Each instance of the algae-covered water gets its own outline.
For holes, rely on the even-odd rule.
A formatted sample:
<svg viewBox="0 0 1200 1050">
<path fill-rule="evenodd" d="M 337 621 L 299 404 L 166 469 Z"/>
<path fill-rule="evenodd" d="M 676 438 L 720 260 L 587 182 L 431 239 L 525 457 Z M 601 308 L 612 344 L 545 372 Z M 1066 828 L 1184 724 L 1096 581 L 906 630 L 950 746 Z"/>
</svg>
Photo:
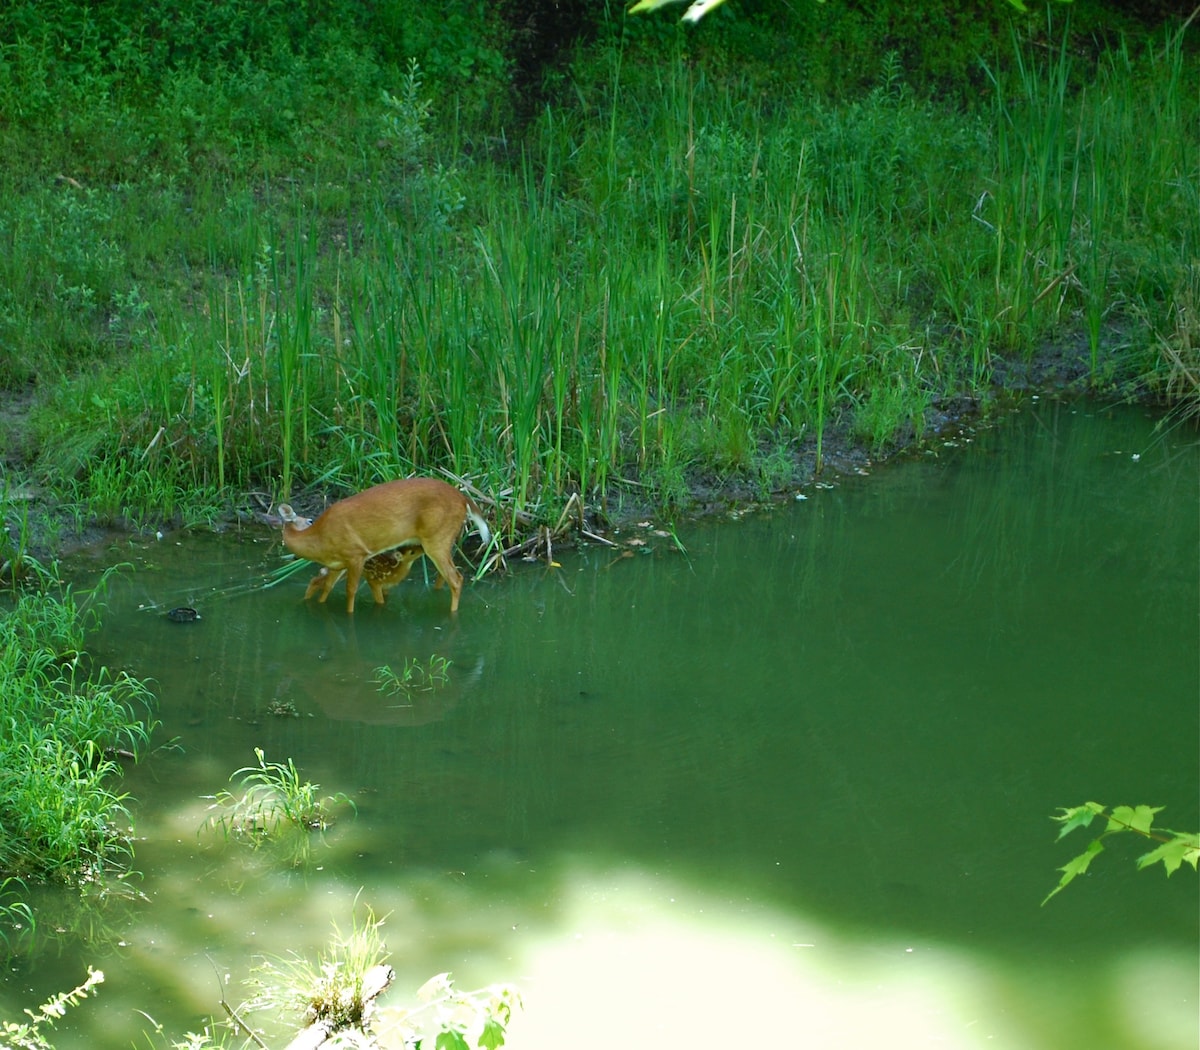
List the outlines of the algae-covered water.
<svg viewBox="0 0 1200 1050">
<path fill-rule="evenodd" d="M 1114 841 L 1081 880 L 1039 907 L 1086 833 L 1055 843 L 1054 810 L 1086 801 L 1160 805 L 1166 827 L 1200 826 L 1200 456 L 1194 431 L 1158 429 L 1143 411 L 1032 401 L 997 426 L 774 508 L 677 528 L 683 552 L 656 522 L 624 531 L 625 550 L 590 547 L 467 585 L 457 619 L 419 570 L 378 610 L 365 591 L 348 619 L 340 586 L 327 607 L 301 602 L 307 573 L 273 589 L 230 594 L 278 564 L 284 551 L 271 533 L 178 535 L 93 557 L 133 564 L 114 584 L 94 651 L 108 665 L 155 679 L 165 746 L 126 777 L 136 820 L 140 899 L 83 914 L 60 901 L 65 932 L 52 949 L 8 960 L 0 1006 L 9 1015 L 81 980 L 89 962 L 107 973 L 99 997 L 71 1010 L 55 1035 L 60 1048 L 147 1046 L 144 1010 L 176 1038 L 246 995 L 240 983 L 261 955 L 315 954 L 366 905 L 380 915 L 398 978 L 388 1000 L 403 1003 L 428 976 L 449 969 L 462 988 L 506 981 L 524 997 L 510 1043 L 523 1048 L 765 1045 L 1195 1050 L 1200 1032 L 1196 875 L 1134 870 L 1140 844 Z M 355 803 L 297 867 L 201 830 L 211 801 L 256 749 Z M 375 669 L 449 659 L 448 684 L 410 698 L 380 692 Z M 161 614 L 174 604 L 195 604 L 202 619 L 181 626 Z"/>
</svg>

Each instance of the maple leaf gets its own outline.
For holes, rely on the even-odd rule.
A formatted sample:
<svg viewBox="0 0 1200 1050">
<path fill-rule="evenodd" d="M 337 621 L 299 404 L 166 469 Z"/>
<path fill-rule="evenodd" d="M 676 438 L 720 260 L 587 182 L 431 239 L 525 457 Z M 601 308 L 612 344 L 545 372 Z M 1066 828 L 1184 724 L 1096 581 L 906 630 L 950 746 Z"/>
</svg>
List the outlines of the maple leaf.
<svg viewBox="0 0 1200 1050">
<path fill-rule="evenodd" d="M 1155 814 L 1161 811 L 1162 807 L 1152 807 L 1144 805 L 1140 805 L 1136 807 L 1122 806 L 1116 806 L 1110 815 L 1106 831 L 1131 829 L 1144 835 L 1149 834 Z"/>
<path fill-rule="evenodd" d="M 1043 905 L 1064 888 L 1079 875 L 1085 873 L 1092 860 L 1104 849 L 1101 839 L 1095 839 L 1089 845 L 1086 850 L 1058 869 L 1064 873 L 1059 883 L 1043 901 Z"/>
<path fill-rule="evenodd" d="M 1170 832 L 1175 837 L 1159 846 L 1152 851 L 1138 858 L 1137 867 L 1141 869 L 1162 861 L 1168 877 L 1186 860 L 1195 870 L 1200 859 L 1200 834 L 1189 834 Z"/>
<path fill-rule="evenodd" d="M 1077 827 L 1087 827 L 1095 816 L 1102 814 L 1105 810 L 1105 806 L 1099 803 L 1088 802 L 1080 806 L 1060 809 L 1061 816 L 1054 816 L 1050 818 L 1063 824 L 1058 835 L 1059 840 Z"/>
<path fill-rule="evenodd" d="M 495 1050 L 505 1044 L 505 1027 L 493 1019 L 489 1019 L 485 1024 L 481 1033 L 478 1038 L 478 1045 L 485 1050 Z"/>
</svg>

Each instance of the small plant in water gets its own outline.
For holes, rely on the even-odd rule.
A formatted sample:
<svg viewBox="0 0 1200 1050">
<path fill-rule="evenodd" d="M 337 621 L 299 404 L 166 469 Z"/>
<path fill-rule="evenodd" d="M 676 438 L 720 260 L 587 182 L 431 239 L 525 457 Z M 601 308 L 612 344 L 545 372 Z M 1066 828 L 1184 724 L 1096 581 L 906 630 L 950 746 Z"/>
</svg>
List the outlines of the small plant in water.
<svg viewBox="0 0 1200 1050">
<path fill-rule="evenodd" d="M 294 953 L 286 957 L 266 960 L 246 979 L 253 996 L 236 1010 L 226 1005 L 230 1027 L 249 1032 L 241 1013 L 267 1013 L 305 1025 L 289 1046 L 390 1047 L 437 1047 L 441 1050 L 495 1050 L 504 1045 L 512 1012 L 521 1005 L 517 991 L 501 985 L 468 992 L 456 990 L 447 972 L 431 978 L 417 991 L 418 1006 L 379 1006 L 379 998 L 395 978 L 381 933 L 383 922 L 368 908 L 363 922 L 357 919 L 347 935 L 335 925 L 330 948 L 314 961 Z M 215 1021 L 201 1035 L 189 1034 L 186 1041 L 172 1043 L 173 1050 L 215 1050 L 228 1044 Z M 251 1037 L 258 1046 L 267 1045 L 256 1037 Z"/>
<path fill-rule="evenodd" d="M 375 669 L 374 676 L 380 691 L 392 696 L 401 694 L 408 697 L 417 692 L 428 692 L 447 684 L 449 680 L 448 671 L 451 664 L 451 660 L 432 654 L 425 663 L 415 659 L 406 659 L 404 667 L 399 674 L 388 665 L 382 665 Z"/>
<path fill-rule="evenodd" d="M 9 928 L 14 933 L 31 932 L 36 929 L 35 917 L 30 907 L 19 895 L 27 891 L 25 884 L 21 879 L 11 876 L 0 879 L 0 941 L 6 949 L 10 946 Z"/>
<path fill-rule="evenodd" d="M 300 717 L 298 712 L 293 702 L 289 700 L 279 700 L 277 699 L 272 701 L 267 705 L 266 710 L 269 715 L 280 718 L 296 718 Z"/>
<path fill-rule="evenodd" d="M 206 819 L 205 826 L 218 826 L 227 837 L 231 834 L 250 836 L 257 841 L 271 837 L 283 827 L 322 831 L 333 823 L 330 813 L 333 807 L 344 804 L 355 808 L 352 800 L 342 792 L 323 797 L 319 796 L 319 785 L 301 779 L 292 759 L 284 763 L 266 762 L 262 748 L 254 748 L 258 764 L 237 770 L 229 780 L 239 779 L 244 789 L 240 795 L 225 790 L 208 798 L 214 799 L 212 809 L 221 812 Z"/>
<path fill-rule="evenodd" d="M 369 1026 L 376 998 L 388 985 L 395 974 L 386 964 L 388 954 L 380 932 L 383 923 L 368 908 L 365 921 L 360 924 L 357 919 L 348 934 L 343 934 L 335 924 L 331 947 L 314 961 L 295 954 L 282 959 L 265 961 L 248 981 L 258 992 L 244 1008 L 249 1011 L 266 1010 L 300 1013 L 306 1026 L 320 1025 L 329 1034 L 352 1028 L 364 1033 Z"/>
</svg>

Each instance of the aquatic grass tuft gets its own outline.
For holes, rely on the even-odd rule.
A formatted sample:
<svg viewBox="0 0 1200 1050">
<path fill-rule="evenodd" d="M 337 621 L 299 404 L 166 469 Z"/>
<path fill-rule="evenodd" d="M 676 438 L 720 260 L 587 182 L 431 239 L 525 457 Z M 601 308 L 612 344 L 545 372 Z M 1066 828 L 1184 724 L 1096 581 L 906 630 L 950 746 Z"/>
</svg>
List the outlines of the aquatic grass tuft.
<svg viewBox="0 0 1200 1050">
<path fill-rule="evenodd" d="M 27 882 L 14 876 L 0 878 L 0 940 L 7 948 L 11 948 L 13 939 L 10 935 L 10 930 L 31 939 L 37 933 L 37 919 L 32 909 L 24 898 L 28 890 Z"/>
<path fill-rule="evenodd" d="M 417 692 L 429 692 L 448 684 L 451 663 L 449 659 L 433 654 L 424 663 L 416 658 L 406 659 L 403 669 L 398 672 L 388 665 L 378 666 L 374 672 L 374 678 L 378 685 L 379 691 L 391 696 L 401 695 L 408 697 Z"/>
<path fill-rule="evenodd" d="M 243 1008 L 249 1012 L 269 1010 L 303 1018 L 306 1025 L 319 1024 L 330 1033 L 346 1029 L 365 1030 L 369 1025 L 377 989 L 373 972 L 384 966 L 389 956 L 381 932 L 383 922 L 368 908 L 361 922 L 357 915 L 349 932 L 344 934 L 334 923 L 334 935 L 329 950 L 313 961 L 298 955 L 266 960 L 256 969 L 249 982 L 257 993 Z"/>
<path fill-rule="evenodd" d="M 31 528 L 29 500 L 24 492 L 11 493 L 5 480 L 4 487 L 0 491 L 0 508 L 3 512 L 3 521 L 12 523 L 11 527 L 0 528 L 0 579 L 15 584 L 32 568 L 36 571 L 36 559 L 32 565 L 29 553 Z"/>
<path fill-rule="evenodd" d="M 231 775 L 230 781 L 239 780 L 242 788 L 240 793 L 222 791 L 212 797 L 211 814 L 201 828 L 215 827 L 227 838 L 234 836 L 246 839 L 256 845 L 277 835 L 283 829 L 324 832 L 333 822 L 332 809 L 345 804 L 356 810 L 353 800 L 343 793 L 321 796 L 319 785 L 302 779 L 292 759 L 285 763 L 267 762 L 263 749 L 255 747 L 254 752 L 258 765 L 240 768 Z"/>
<path fill-rule="evenodd" d="M 377 1039 L 396 1046 L 435 1046 L 455 1050 L 495 1050 L 504 1045 L 513 1012 L 521 1006 L 520 995 L 510 986 L 495 986 L 466 992 L 455 988 L 448 972 L 433 976 L 416 993 L 416 1003 L 411 1006 L 384 1006 L 377 1000 L 396 975 L 387 962 L 390 956 L 381 933 L 384 922 L 368 907 L 361 916 L 356 912 L 349 932 L 342 931 L 335 922 L 329 948 L 313 961 L 297 954 L 267 959 L 246 980 L 254 995 L 238 1011 L 297 1018 L 307 1027 L 291 1045 L 306 1044 L 310 1036 L 328 1038 L 340 1045 L 376 1045 Z"/>
<path fill-rule="evenodd" d="M 289 580 L 297 574 L 310 570 L 314 567 L 313 563 L 305 559 L 294 556 L 290 556 L 275 568 L 263 576 L 262 589 L 269 589 L 279 585 Z M 255 585 L 250 585 L 250 589 L 255 589 Z"/>
</svg>

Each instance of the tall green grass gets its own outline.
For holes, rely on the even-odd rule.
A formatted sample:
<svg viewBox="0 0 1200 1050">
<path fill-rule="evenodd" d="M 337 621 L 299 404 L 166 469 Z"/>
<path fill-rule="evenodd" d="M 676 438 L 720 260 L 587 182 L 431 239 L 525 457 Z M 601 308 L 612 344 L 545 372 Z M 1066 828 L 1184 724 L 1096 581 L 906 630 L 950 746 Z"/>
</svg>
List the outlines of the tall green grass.
<svg viewBox="0 0 1200 1050">
<path fill-rule="evenodd" d="M 24 591 L 7 603 L 0 618 L 0 721 L 5 726 L 0 744 L 0 918 L 30 914 L 20 895 L 20 885 L 46 879 L 102 887 L 113 874 L 123 874 L 131 853 L 126 795 L 113 787 L 120 772 L 117 751 L 137 752 L 147 741 L 155 723 L 149 713 L 152 698 L 146 685 L 124 673 L 91 666 L 83 646 L 96 592 L 80 595 L 67 588 L 57 595 L 47 591 Z"/>
<path fill-rule="evenodd" d="M 152 262 L 162 274 L 187 274 L 188 286 L 133 287 L 121 260 L 132 252 L 130 221 L 112 197 L 83 195 L 76 209 L 37 195 L 20 203 L 29 230 L 52 209 L 95 247 L 70 269 L 58 239 L 40 251 L 28 237 L 10 273 L 58 272 L 63 280 L 41 284 L 41 301 L 64 313 L 91 298 L 147 304 L 121 313 L 123 355 L 76 376 L 46 399 L 41 421 L 46 458 L 86 480 L 130 453 L 167 488 L 183 493 L 260 490 L 276 498 L 313 484 L 351 488 L 413 471 L 470 476 L 516 514 L 550 517 L 573 491 L 599 500 L 636 481 L 664 503 L 685 494 L 689 475 L 748 476 L 767 489 L 794 482 L 805 454 L 821 465 L 830 435 L 854 434 L 877 448 L 919 433 L 932 400 L 986 389 L 997 358 L 1028 359 L 1049 339 L 1082 336 L 1092 385 L 1147 381 L 1166 371 L 1156 355 L 1200 238 L 1197 79 L 1179 34 L 1138 49 L 1124 44 L 1085 69 L 1065 42 L 1047 51 L 1014 40 L 1015 62 L 989 69 L 990 95 L 974 114 L 939 107 L 908 90 L 900 64 L 890 57 L 869 94 L 838 104 L 673 62 L 647 67 L 610 48 L 577 74 L 574 102 L 545 109 L 513 155 L 445 158 L 416 72 L 378 111 L 387 150 L 299 184 L 205 193 L 204 237 Z M 178 219 L 185 195 L 162 191 L 160 222 Z M 20 309 L 39 294 L 26 283 Z"/>
</svg>

